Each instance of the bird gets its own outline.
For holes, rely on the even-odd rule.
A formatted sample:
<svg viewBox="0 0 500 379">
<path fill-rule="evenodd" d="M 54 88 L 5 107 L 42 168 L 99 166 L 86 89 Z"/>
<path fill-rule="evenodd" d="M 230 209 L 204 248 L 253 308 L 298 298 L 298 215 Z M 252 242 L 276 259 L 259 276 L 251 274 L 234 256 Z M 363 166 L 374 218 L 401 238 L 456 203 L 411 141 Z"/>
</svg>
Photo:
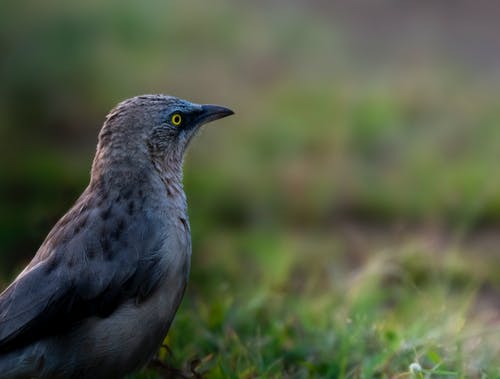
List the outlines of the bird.
<svg viewBox="0 0 500 379">
<path fill-rule="evenodd" d="M 235 114 L 231 109 L 217 105 L 193 103 L 173 96 L 148 94 L 134 97 L 119 103 L 107 116 L 100 131 L 89 184 L 67 213 L 56 223 L 28 265 L 0 295 L 0 379 L 48 378 L 118 379 L 144 367 L 153 357 L 164 340 L 186 289 L 191 263 L 191 241 L 186 198 L 182 181 L 184 156 L 192 139 L 204 124 Z"/>
</svg>

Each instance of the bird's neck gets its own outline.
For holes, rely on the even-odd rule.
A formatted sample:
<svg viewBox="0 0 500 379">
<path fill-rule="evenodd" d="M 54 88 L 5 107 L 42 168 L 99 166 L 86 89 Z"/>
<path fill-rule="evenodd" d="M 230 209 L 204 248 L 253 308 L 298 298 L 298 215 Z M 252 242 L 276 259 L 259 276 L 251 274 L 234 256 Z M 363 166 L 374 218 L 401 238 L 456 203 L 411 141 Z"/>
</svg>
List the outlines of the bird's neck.
<svg viewBox="0 0 500 379">
<path fill-rule="evenodd" d="M 186 208 L 186 198 L 183 189 L 182 178 L 183 180 L 182 169 L 183 160 L 182 155 L 174 154 L 153 155 L 148 149 L 131 151 L 131 146 L 126 147 L 124 146 L 117 148 L 116 143 L 111 146 L 103 147 L 99 147 L 93 162 L 91 178 L 91 186 L 97 186 L 101 188 L 116 189 L 123 189 L 133 187 L 141 186 L 141 183 L 155 192 L 160 196 L 166 194 L 171 202 L 181 208 Z"/>
<path fill-rule="evenodd" d="M 98 147 L 93 163 L 91 174 L 91 183 L 96 182 L 105 183 L 109 182 L 118 185 L 122 182 L 129 182 L 144 175 L 151 169 L 151 163 L 147 156 L 147 151 L 132 150 L 130 146 L 116 146 L 116 143 L 110 146 L 104 147 Z"/>
<path fill-rule="evenodd" d="M 186 198 L 183 188 L 183 183 L 182 158 L 180 159 L 170 156 L 154 157 L 152 160 L 155 171 L 159 177 L 166 191 L 167 197 L 179 201 L 185 208 Z"/>
</svg>

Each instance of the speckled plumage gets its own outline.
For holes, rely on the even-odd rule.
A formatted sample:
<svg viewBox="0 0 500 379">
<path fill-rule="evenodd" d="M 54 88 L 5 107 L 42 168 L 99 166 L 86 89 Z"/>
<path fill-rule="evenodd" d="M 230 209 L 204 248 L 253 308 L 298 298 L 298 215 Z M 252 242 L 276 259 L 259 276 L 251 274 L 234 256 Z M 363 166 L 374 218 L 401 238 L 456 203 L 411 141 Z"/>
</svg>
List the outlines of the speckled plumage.
<svg viewBox="0 0 500 379">
<path fill-rule="evenodd" d="M 79 378 L 83 379 L 120 378 L 146 364 L 159 347 L 167 332 L 184 293 L 190 268 L 191 244 L 186 198 L 182 186 L 182 162 L 188 144 L 202 124 L 232 114 L 230 110 L 222 107 L 193 104 L 173 97 L 160 95 L 144 95 L 124 101 L 109 113 L 101 131 L 89 185 L 67 214 L 55 225 L 28 266 L 0 296 L 0 379 L 43 378 Z M 183 124 L 174 126 L 170 120 L 172 113 L 182 114 Z"/>
</svg>

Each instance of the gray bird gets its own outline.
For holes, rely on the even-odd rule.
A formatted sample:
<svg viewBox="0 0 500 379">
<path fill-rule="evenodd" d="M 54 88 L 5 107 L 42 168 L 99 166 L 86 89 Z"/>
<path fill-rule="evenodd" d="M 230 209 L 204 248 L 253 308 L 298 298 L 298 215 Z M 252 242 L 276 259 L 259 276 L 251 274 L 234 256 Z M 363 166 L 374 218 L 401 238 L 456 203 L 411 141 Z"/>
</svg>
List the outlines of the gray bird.
<svg viewBox="0 0 500 379">
<path fill-rule="evenodd" d="M 151 359 L 166 335 L 184 293 L 190 269 L 191 243 L 186 199 L 182 184 L 182 163 L 187 146 L 202 124 L 234 114 L 230 109 L 213 105 L 198 105 L 174 97 L 161 95 L 145 95 L 129 99 L 121 103 L 108 114 L 100 133 L 89 185 L 66 215 L 61 218 L 50 232 L 31 262 L 0 296 L 0 379 L 46 378 L 57 379 L 65 378 L 98 379 L 120 378 L 142 367 Z"/>
</svg>

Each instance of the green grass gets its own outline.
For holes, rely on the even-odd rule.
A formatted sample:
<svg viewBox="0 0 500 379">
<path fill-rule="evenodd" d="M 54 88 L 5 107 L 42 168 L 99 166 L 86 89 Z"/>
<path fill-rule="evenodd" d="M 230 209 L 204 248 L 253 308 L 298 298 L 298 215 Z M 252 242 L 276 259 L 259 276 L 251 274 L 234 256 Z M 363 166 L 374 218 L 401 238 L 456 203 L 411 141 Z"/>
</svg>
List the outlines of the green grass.
<svg viewBox="0 0 500 379">
<path fill-rule="evenodd" d="M 235 232 L 222 233 L 203 242 L 195 252 L 192 283 L 166 341 L 172 354 L 160 353 L 164 361 L 189 373 L 192 362 L 197 362 L 196 371 L 207 378 L 311 378 L 410 378 L 409 366 L 417 361 L 423 369 L 421 378 L 498 378 L 500 374 L 498 363 L 500 326 L 493 317 L 495 309 L 480 286 L 484 281 L 499 282 L 491 261 L 467 262 L 462 251 L 450 246 L 440 251 L 429 249 L 421 240 L 407 241 L 399 246 L 365 252 L 362 265 L 349 263 L 348 249 L 335 238 L 323 236 L 289 235 L 258 230 L 234 236 Z M 156 378 L 151 372 L 133 378 Z M 219 246 L 218 251 L 211 251 L 210 246 Z"/>
</svg>

